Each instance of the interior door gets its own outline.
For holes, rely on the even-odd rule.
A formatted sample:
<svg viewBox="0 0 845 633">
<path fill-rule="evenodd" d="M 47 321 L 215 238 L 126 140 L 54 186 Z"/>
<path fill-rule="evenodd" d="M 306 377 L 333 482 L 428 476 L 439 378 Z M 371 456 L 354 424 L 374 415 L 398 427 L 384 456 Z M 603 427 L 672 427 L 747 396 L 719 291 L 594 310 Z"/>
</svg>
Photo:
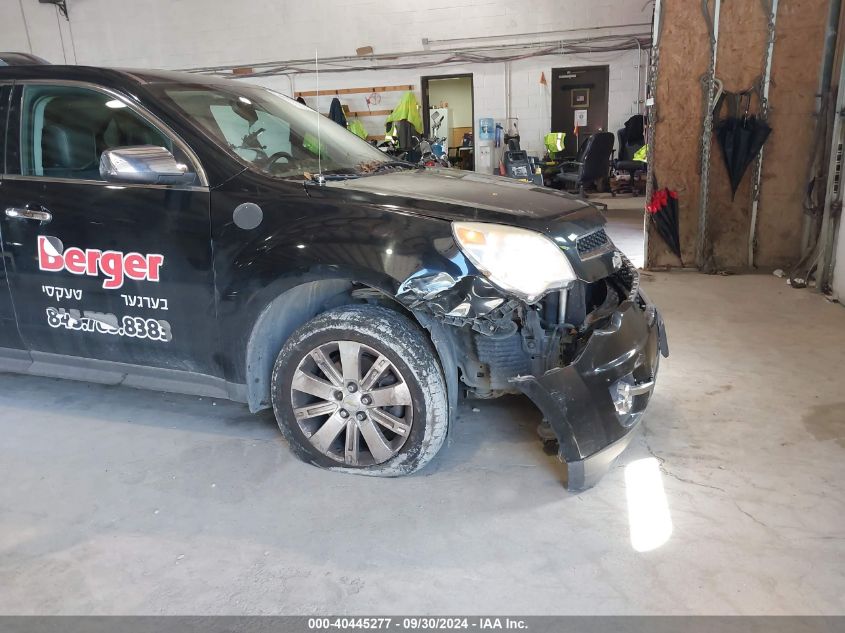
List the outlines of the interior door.
<svg viewBox="0 0 845 633">
<path fill-rule="evenodd" d="M 62 363 L 61 357 L 77 357 L 215 375 L 216 314 L 213 281 L 208 189 L 195 156 L 157 121 L 121 95 L 85 85 L 28 82 L 16 87 L 11 102 L 6 174 L 2 187 L 2 208 L 6 210 L 0 220 L 12 294 L 18 313 L 21 335 L 37 362 L 39 353 L 52 357 L 41 361 Z M 165 146 L 197 176 L 192 186 L 116 184 L 103 181 L 99 174 L 99 157 L 106 148 L 141 145 Z"/>
<path fill-rule="evenodd" d="M 608 129 L 609 66 L 599 66 L 598 67 L 560 68 L 552 70 L 552 132 L 566 132 L 564 152 L 566 156 L 576 156 L 580 147 L 588 136 L 600 131 L 613 131 Z M 586 117 L 586 125 L 579 127 L 578 134 L 575 134 L 576 112 L 582 121 Z"/>
</svg>

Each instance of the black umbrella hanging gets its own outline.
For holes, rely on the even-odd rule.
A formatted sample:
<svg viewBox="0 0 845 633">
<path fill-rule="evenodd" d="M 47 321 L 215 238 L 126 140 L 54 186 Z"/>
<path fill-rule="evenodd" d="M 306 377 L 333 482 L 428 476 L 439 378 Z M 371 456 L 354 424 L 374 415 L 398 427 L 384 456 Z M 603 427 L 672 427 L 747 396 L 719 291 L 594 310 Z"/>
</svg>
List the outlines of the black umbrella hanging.
<svg viewBox="0 0 845 633">
<path fill-rule="evenodd" d="M 331 100 L 329 114 L 329 118 L 345 128 L 347 125 L 347 120 L 341 103 L 339 99 L 336 97 Z"/>
<path fill-rule="evenodd" d="M 722 149 L 724 159 L 730 180 L 733 200 L 741 181 L 748 167 L 756 158 L 772 130 L 766 122 L 759 120 L 756 116 L 748 114 L 748 105 L 743 116 L 730 116 L 721 120 L 716 127 L 716 136 Z M 750 103 L 750 93 L 742 93 L 738 99 L 746 97 Z"/>
<path fill-rule="evenodd" d="M 672 251 L 679 259 L 683 267 L 681 254 L 678 213 L 678 195 L 676 191 L 670 191 L 669 188 L 655 191 L 650 202 L 646 208 L 657 231 Z"/>
</svg>

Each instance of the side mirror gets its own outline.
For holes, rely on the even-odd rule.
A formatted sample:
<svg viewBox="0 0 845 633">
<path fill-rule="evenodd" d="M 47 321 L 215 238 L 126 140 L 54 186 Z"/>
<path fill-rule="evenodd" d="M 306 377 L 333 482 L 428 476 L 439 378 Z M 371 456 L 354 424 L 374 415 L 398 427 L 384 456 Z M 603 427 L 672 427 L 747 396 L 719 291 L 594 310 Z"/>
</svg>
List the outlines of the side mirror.
<svg viewBox="0 0 845 633">
<path fill-rule="evenodd" d="M 100 160 L 100 175 L 105 181 L 144 184 L 158 184 L 185 185 L 193 183 L 196 175 L 189 173 L 186 165 L 178 163 L 170 151 L 163 147 L 146 145 L 142 146 L 119 147 L 107 150 L 102 153 Z"/>
</svg>

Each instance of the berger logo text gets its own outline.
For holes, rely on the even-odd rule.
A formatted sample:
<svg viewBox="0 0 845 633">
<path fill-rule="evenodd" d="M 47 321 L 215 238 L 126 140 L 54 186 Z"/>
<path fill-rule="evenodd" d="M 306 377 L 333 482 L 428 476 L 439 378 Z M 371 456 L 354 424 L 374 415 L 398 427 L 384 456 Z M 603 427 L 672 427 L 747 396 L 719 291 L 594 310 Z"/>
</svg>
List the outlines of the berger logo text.
<svg viewBox="0 0 845 633">
<path fill-rule="evenodd" d="M 123 286 L 125 279 L 140 281 L 159 282 L 161 269 L 164 263 L 164 256 L 157 254 L 144 255 L 137 253 L 128 253 L 71 247 L 59 252 L 55 245 L 59 241 L 45 236 L 38 236 L 38 258 L 40 270 L 51 272 L 67 271 L 75 275 L 83 275 L 95 277 L 104 276 L 103 289 L 118 289 Z"/>
</svg>

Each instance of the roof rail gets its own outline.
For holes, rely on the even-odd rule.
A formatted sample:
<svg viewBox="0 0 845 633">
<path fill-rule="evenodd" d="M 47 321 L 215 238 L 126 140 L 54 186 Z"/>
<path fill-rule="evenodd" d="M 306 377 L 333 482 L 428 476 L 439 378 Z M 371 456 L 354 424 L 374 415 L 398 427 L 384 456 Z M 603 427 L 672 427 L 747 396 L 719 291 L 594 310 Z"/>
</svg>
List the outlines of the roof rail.
<svg viewBox="0 0 845 633">
<path fill-rule="evenodd" d="M 0 52 L 0 66 L 12 66 L 35 65 L 49 65 L 50 63 L 42 58 L 28 53 L 12 52 Z"/>
</svg>

